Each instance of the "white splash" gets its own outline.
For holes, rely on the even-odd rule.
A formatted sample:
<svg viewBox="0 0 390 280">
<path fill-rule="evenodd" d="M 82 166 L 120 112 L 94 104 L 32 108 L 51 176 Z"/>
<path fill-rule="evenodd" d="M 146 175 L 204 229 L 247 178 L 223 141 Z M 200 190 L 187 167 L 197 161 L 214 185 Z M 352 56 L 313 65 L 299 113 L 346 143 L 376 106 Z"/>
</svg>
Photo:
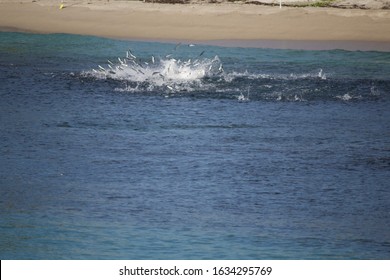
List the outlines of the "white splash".
<svg viewBox="0 0 390 280">
<path fill-rule="evenodd" d="M 237 96 L 238 101 L 245 102 L 245 101 L 249 101 L 250 92 L 249 90 L 249 86 L 247 90 L 247 94 L 246 96 L 242 93 L 244 92 L 240 92 L 240 95 Z"/>
<path fill-rule="evenodd" d="M 348 93 L 347 93 L 343 95 L 337 95 L 336 98 L 342 100 L 342 101 L 346 101 L 357 100 L 362 99 L 362 96 L 361 95 L 353 96 L 352 94 L 352 96 Z"/>
<path fill-rule="evenodd" d="M 370 95 L 375 96 L 380 96 L 380 92 L 375 86 L 371 86 L 370 89 Z"/>
<path fill-rule="evenodd" d="M 340 95 L 336 96 L 338 98 L 344 101 L 348 101 L 352 99 L 352 96 L 351 96 L 347 93 L 341 96 Z"/>
<path fill-rule="evenodd" d="M 318 74 L 318 78 L 323 79 L 321 80 L 326 80 L 326 75 L 323 71 L 323 69 L 320 69 L 319 73 Z"/>
<path fill-rule="evenodd" d="M 273 80 L 287 80 L 287 81 L 291 80 L 312 79 L 310 78 L 317 79 L 326 80 L 327 76 L 321 68 L 319 72 L 315 71 L 306 73 L 291 73 L 287 74 L 269 73 L 250 73 L 246 70 L 242 72 L 233 71 L 229 73 L 225 72 L 223 73 L 223 77 L 226 82 L 231 82 L 238 78 L 245 78 L 251 80 L 260 80 L 264 79 Z"/>
<path fill-rule="evenodd" d="M 202 79 L 223 73 L 223 66 L 218 56 L 211 58 L 202 57 L 204 50 L 197 57 L 184 59 L 184 60 L 173 58 L 171 54 L 161 57 L 152 56 L 146 60 L 138 59 L 129 49 L 124 58 L 118 57 L 115 63 L 109 60 L 107 61 L 107 65 L 98 65 L 97 68 L 84 73 L 87 75 L 91 75 L 99 79 L 110 79 L 128 82 L 132 84 L 117 90 L 124 91 L 153 90 L 161 87 L 171 91 L 184 90 L 191 90 L 191 85 L 201 83 Z"/>
</svg>

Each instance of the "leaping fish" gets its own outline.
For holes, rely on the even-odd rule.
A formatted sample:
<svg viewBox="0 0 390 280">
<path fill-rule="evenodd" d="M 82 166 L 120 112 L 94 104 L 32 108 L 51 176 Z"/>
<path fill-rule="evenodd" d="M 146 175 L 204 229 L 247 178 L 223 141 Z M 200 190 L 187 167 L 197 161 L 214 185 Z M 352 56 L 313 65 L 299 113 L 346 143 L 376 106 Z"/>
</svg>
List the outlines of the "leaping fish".
<svg viewBox="0 0 390 280">
<path fill-rule="evenodd" d="M 131 50 L 129 49 L 127 52 L 127 58 L 131 59 L 130 58 L 136 59 L 136 56 L 132 54 Z"/>
<path fill-rule="evenodd" d="M 181 42 L 177 44 L 174 49 L 175 51 L 181 46 Z"/>
</svg>

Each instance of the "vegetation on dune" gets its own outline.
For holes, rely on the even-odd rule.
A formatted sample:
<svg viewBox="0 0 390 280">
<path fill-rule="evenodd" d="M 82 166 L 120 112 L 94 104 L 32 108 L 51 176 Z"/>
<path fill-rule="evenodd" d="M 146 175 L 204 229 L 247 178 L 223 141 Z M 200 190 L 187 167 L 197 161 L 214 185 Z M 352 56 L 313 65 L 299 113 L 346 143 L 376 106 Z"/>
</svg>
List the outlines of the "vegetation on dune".
<svg viewBox="0 0 390 280">
<path fill-rule="evenodd" d="M 311 2 L 305 2 L 303 1 L 301 2 L 285 3 L 284 4 L 282 0 L 282 4 L 285 6 L 294 7 L 331 7 L 334 2 L 338 0 L 317 0 L 319 1 Z M 273 6 L 279 6 L 279 3 L 277 2 L 273 3 L 263 2 L 260 0 L 248 0 L 243 3 L 250 4 L 264 5 Z M 230 1 L 236 1 L 234 0 L 227 0 Z"/>
<path fill-rule="evenodd" d="M 298 7 L 327 7 L 331 5 L 332 3 L 336 1 L 337 0 L 319 0 L 315 2 L 301 2 L 284 4 L 284 5 Z M 277 3 L 271 3 L 253 0 L 246 1 L 244 0 L 224 0 L 226 1 L 220 0 L 204 0 L 202 1 L 196 1 L 199 2 L 213 3 L 230 2 L 239 2 L 247 4 L 269 5 L 280 5 Z M 192 2 L 191 0 L 144 0 L 145 2 L 154 3 L 176 4 L 188 4 Z"/>
<path fill-rule="evenodd" d="M 317 7 L 328 7 L 334 2 L 336 1 L 334 0 L 322 0 L 312 3 L 308 4 L 308 6 Z"/>
<path fill-rule="evenodd" d="M 190 3 L 190 0 L 144 0 L 144 2 L 149 3 L 154 3 L 171 4 L 186 4 Z"/>
<path fill-rule="evenodd" d="M 347 9 L 369 9 L 366 4 L 360 4 L 342 3 L 345 1 L 333 0 L 325 0 L 305 1 L 305 0 L 290 2 L 285 2 L 282 0 L 282 5 L 289 7 L 331 7 Z M 216 4 L 223 3 L 235 3 L 248 4 L 268 6 L 279 6 L 279 1 L 277 0 L 272 1 L 252 0 L 138 0 L 149 3 L 175 4 L 181 4 L 212 3 Z M 384 9 L 390 9 L 390 4 L 384 1 L 384 4 L 379 8 Z M 131 0 L 136 2 L 137 0 Z"/>
</svg>

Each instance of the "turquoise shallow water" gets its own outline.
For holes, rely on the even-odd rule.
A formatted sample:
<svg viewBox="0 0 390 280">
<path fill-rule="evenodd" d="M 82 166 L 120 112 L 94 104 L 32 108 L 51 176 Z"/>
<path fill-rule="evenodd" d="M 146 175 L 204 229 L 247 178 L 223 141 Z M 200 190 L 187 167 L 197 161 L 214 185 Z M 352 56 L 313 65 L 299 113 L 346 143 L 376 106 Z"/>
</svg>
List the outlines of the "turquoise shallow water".
<svg viewBox="0 0 390 280">
<path fill-rule="evenodd" d="M 2 32 L 0 38 L 0 259 L 388 259 L 390 250 L 390 52 L 311 51 L 213 47 L 204 45 L 172 44 L 126 41 L 58 34 L 44 35 Z"/>
</svg>

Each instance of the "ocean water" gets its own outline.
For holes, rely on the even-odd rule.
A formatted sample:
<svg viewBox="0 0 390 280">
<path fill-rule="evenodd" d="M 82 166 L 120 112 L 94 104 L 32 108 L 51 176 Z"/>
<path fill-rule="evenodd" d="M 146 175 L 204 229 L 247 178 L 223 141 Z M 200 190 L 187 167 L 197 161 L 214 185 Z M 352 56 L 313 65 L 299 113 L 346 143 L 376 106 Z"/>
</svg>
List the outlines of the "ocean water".
<svg viewBox="0 0 390 280">
<path fill-rule="evenodd" d="M 376 52 L 276 50 L 128 41 L 59 34 L 45 35 L 2 32 L 0 36 L 0 259 L 390 259 L 390 53 Z"/>
</svg>

